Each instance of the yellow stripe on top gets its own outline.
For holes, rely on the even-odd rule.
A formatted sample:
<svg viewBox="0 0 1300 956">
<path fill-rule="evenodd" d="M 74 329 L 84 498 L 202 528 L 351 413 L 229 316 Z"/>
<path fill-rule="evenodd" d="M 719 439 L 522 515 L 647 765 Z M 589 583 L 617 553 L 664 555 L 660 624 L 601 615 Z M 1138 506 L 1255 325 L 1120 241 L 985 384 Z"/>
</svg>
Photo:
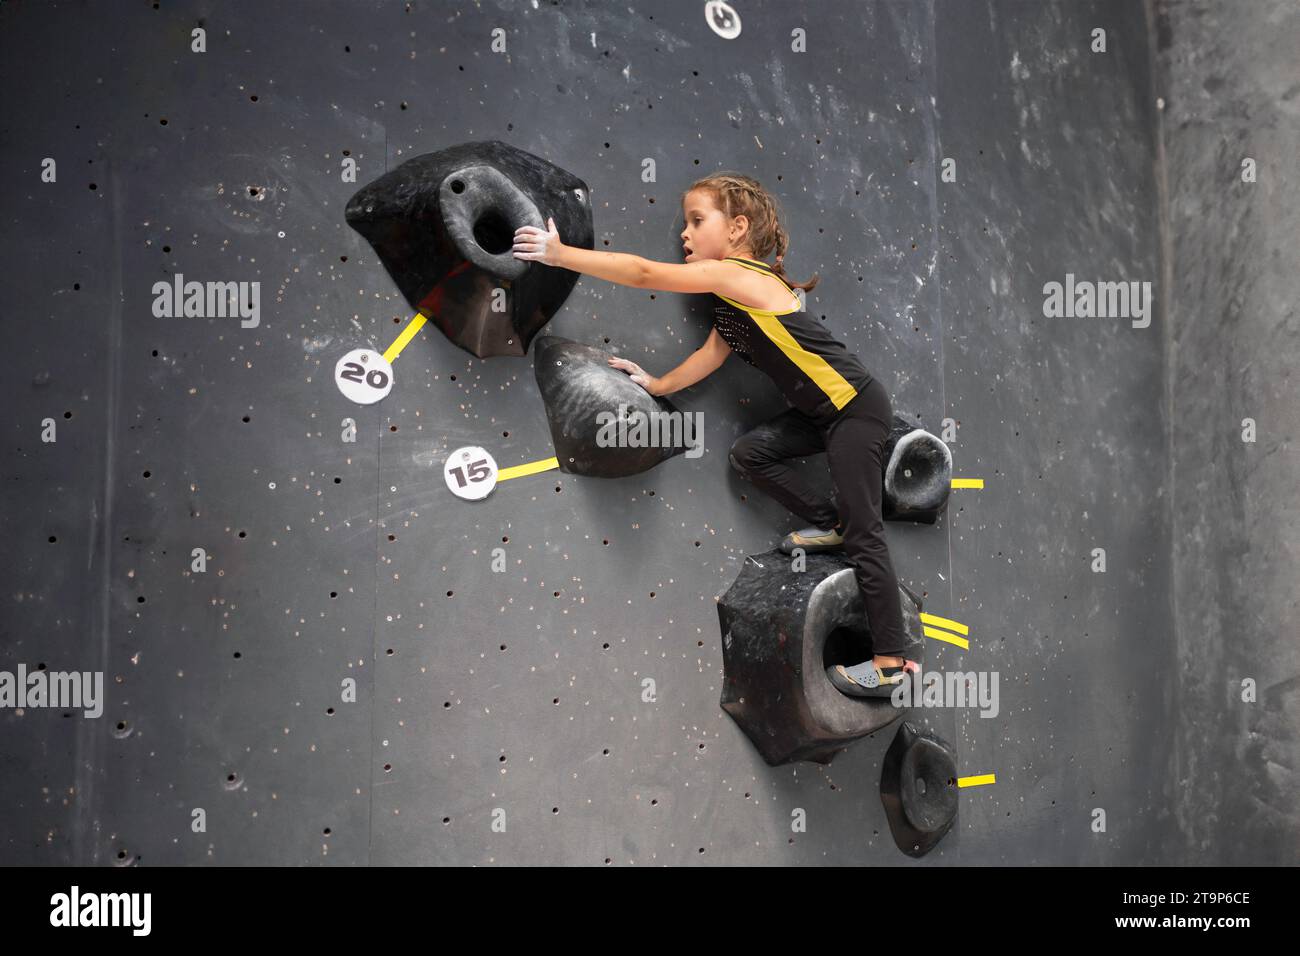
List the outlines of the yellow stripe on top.
<svg viewBox="0 0 1300 956">
<path fill-rule="evenodd" d="M 791 289 L 791 293 L 795 300 L 795 309 L 779 312 L 757 309 L 739 303 L 720 295 L 724 300 L 737 307 L 751 313 L 758 312 L 768 315 L 782 315 L 803 309 L 803 303 Z M 726 261 L 733 261 L 745 268 L 781 279 L 773 272 L 750 264 L 749 260 L 741 259 L 737 257 L 728 257 Z"/>
<path fill-rule="evenodd" d="M 857 390 L 821 356 L 803 349 L 777 317 L 794 312 L 800 308 L 779 312 L 757 309 L 737 302 L 719 293 L 714 293 L 727 302 L 751 315 L 759 329 L 828 396 L 837 409 L 842 409 L 858 394 Z M 728 259 L 753 271 L 771 275 L 775 274 L 735 258 Z"/>
</svg>

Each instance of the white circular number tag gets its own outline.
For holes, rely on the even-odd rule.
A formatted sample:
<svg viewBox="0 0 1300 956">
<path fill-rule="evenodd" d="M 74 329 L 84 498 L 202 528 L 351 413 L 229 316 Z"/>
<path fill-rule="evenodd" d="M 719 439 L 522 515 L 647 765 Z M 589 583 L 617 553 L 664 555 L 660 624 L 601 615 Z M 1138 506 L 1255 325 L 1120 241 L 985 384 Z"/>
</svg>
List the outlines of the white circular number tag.
<svg viewBox="0 0 1300 956">
<path fill-rule="evenodd" d="M 393 386 L 393 373 L 391 364 L 379 352 L 369 349 L 356 349 L 343 356 L 336 365 L 335 374 L 336 384 L 345 397 L 358 404 L 373 404 L 388 396 Z"/>
<path fill-rule="evenodd" d="M 487 451 L 477 446 L 468 446 L 456 450 L 448 458 L 444 466 L 444 478 L 450 490 L 460 498 L 468 500 L 481 500 L 493 491 L 497 480 L 498 470 L 495 461 Z"/>
</svg>

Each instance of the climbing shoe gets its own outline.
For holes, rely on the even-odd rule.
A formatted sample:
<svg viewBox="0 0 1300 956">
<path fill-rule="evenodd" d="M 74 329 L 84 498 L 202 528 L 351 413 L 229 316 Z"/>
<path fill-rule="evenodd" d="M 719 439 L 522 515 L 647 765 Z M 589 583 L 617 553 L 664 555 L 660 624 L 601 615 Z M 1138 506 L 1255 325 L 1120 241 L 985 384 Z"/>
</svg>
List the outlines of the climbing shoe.
<svg viewBox="0 0 1300 956">
<path fill-rule="evenodd" d="M 898 685 L 902 683 L 905 673 L 918 673 L 920 668 L 918 663 L 907 659 L 902 666 L 877 668 L 871 659 L 853 666 L 836 665 L 827 668 L 826 672 L 833 685 L 844 694 L 858 697 L 889 698 Z"/>
<path fill-rule="evenodd" d="M 840 549 L 843 545 L 843 538 L 840 530 L 830 529 L 806 528 L 787 535 L 780 544 L 780 550 L 787 554 L 792 554 L 795 548 L 801 548 L 807 553 Z"/>
</svg>

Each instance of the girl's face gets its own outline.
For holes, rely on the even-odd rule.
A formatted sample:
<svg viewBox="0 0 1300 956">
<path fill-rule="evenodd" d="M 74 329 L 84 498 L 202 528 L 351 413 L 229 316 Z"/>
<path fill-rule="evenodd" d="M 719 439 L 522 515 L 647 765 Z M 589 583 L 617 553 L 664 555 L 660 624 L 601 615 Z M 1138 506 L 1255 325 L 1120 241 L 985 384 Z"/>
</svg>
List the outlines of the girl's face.
<svg viewBox="0 0 1300 956">
<path fill-rule="evenodd" d="M 729 223 L 723 212 L 716 207 L 711 193 L 701 190 L 692 190 L 687 193 L 682 202 L 685 225 L 681 235 L 683 246 L 684 261 L 691 262 L 707 259 L 721 259 L 738 250 L 734 242 L 744 235 L 745 217 L 736 217 Z"/>
</svg>

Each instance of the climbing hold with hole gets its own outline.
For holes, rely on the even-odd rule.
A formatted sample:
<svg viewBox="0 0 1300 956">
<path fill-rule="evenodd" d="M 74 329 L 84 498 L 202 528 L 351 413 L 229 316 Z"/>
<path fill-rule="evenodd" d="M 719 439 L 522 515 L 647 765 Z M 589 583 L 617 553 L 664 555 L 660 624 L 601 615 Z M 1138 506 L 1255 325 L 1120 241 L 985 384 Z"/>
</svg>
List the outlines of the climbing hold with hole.
<svg viewBox="0 0 1300 956">
<path fill-rule="evenodd" d="M 932 732 L 919 730 L 908 721 L 903 721 L 885 756 L 881 770 L 880 793 L 892 835 L 902 852 L 915 857 L 925 856 L 946 834 L 955 822 L 958 805 L 957 771 L 953 747 Z"/>
<path fill-rule="evenodd" d="M 881 458 L 885 461 L 882 516 L 884 520 L 905 521 L 934 524 L 939 514 L 945 511 L 951 491 L 952 454 L 945 442 L 896 413 Z"/>
<path fill-rule="evenodd" d="M 553 217 L 566 245 L 590 249 L 595 242 L 587 183 L 550 162 L 500 141 L 469 142 L 412 158 L 359 190 L 349 201 L 344 214 L 348 223 L 370 243 L 409 304 L 455 343 L 478 357 L 526 354 L 530 342 L 566 300 L 577 279 L 577 273 L 515 258 L 511 253 L 514 231 L 523 224 L 544 227 L 547 217 Z"/>
<path fill-rule="evenodd" d="M 853 567 L 845 557 L 831 553 L 808 554 L 802 571 L 792 570 L 790 557 L 777 550 L 747 557 L 739 576 L 719 600 L 718 609 L 723 645 L 723 688 L 719 705 L 735 720 L 770 766 L 801 760 L 827 763 L 854 741 L 886 726 L 905 713 L 889 699 L 849 697 L 835 688 L 825 670 L 835 664 L 852 664 L 872 658 L 870 630 Z M 924 653 L 919 597 L 900 584 L 903 625 L 909 641 L 903 653 L 909 660 L 922 661 Z"/>
</svg>

